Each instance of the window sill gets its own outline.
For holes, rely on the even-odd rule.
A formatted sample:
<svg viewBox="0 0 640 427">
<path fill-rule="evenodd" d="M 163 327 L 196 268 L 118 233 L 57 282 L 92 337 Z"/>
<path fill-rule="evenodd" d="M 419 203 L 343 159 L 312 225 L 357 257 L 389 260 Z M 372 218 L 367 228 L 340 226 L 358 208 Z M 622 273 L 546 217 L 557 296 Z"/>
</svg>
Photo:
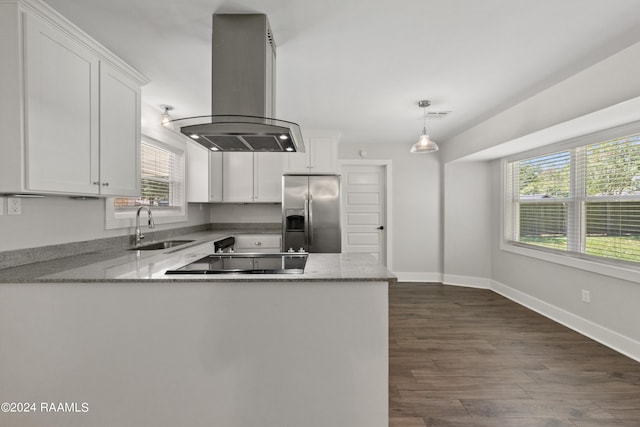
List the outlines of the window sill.
<svg viewBox="0 0 640 427">
<path fill-rule="evenodd" d="M 594 260 L 581 258 L 567 254 L 562 254 L 518 245 L 507 242 L 501 242 L 500 249 L 504 251 L 542 260 L 595 273 L 632 282 L 640 283 L 640 266 L 636 268 L 630 265 L 605 262 L 599 262 Z"/>
</svg>

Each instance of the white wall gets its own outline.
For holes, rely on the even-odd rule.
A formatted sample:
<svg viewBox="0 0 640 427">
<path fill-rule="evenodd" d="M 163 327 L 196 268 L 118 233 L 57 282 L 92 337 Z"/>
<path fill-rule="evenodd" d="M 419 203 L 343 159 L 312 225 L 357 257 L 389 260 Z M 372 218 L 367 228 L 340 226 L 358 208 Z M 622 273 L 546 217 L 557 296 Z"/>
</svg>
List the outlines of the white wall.
<svg viewBox="0 0 640 427">
<path fill-rule="evenodd" d="M 492 210 L 492 201 L 491 192 L 486 190 L 491 188 L 491 170 L 487 162 L 453 162 L 444 165 L 444 206 L 443 225 L 444 231 L 443 254 L 444 258 L 443 277 L 444 283 L 453 284 L 463 284 L 471 286 L 488 287 L 490 283 L 491 273 L 491 256 L 492 224 L 491 220 Z"/>
<path fill-rule="evenodd" d="M 65 197 L 48 197 L 35 199 L 22 199 L 22 215 L 0 215 L 0 251 L 14 250 L 41 246 L 74 242 L 132 234 L 133 230 L 129 228 L 109 230 L 105 230 L 105 200 L 76 200 Z M 167 130 L 160 125 L 160 110 L 150 106 L 143 105 L 143 132 L 156 139 L 162 140 Z M 188 222 L 160 225 L 156 226 L 156 231 L 173 228 L 209 223 L 209 205 L 189 205 Z"/>
<path fill-rule="evenodd" d="M 637 305 L 640 300 L 640 283 L 618 279 L 604 274 L 600 274 L 500 250 L 499 232 L 500 222 L 500 193 L 496 190 L 493 202 L 494 242 L 492 246 L 492 276 L 496 289 L 551 317 L 635 358 L 640 361 L 640 312 Z M 496 161 L 492 163 L 492 187 L 498 189 L 502 180 L 500 162 Z M 584 303 L 581 299 L 582 289 L 590 291 L 591 303 Z"/>
<path fill-rule="evenodd" d="M 410 144 L 382 144 L 338 144 L 338 159 L 361 159 L 359 152 L 364 149 L 367 153 L 367 159 L 388 159 L 392 161 L 392 209 L 393 224 L 388 224 L 389 232 L 393 233 L 393 272 L 403 281 L 440 281 L 442 269 L 441 244 L 440 164 L 437 154 L 409 154 Z"/>
<path fill-rule="evenodd" d="M 230 204 L 219 203 L 215 204 L 211 204 L 210 223 L 282 223 L 282 211 L 281 204 Z"/>
<path fill-rule="evenodd" d="M 640 108 L 630 109 L 640 98 L 640 81 L 637 77 L 637 71 L 640 67 L 640 42 L 551 87 L 515 106 L 456 136 L 441 146 L 442 157 L 445 163 L 445 213 L 453 215 L 445 217 L 445 273 L 478 274 L 481 280 L 489 270 L 491 280 L 490 287 L 501 293 L 631 356 L 640 360 L 640 310 L 636 307 L 640 297 L 640 284 L 615 278 L 604 274 L 584 270 L 505 251 L 500 249 L 501 185 L 500 161 L 467 163 L 454 161 L 463 158 L 487 158 L 504 153 L 521 151 L 532 146 L 553 143 L 565 138 L 588 133 L 597 129 L 640 119 Z M 483 214 L 485 228 L 491 230 L 491 244 L 483 244 L 475 238 L 471 249 L 478 253 L 485 251 L 490 253 L 490 266 L 469 265 L 469 248 L 464 246 L 458 227 L 464 227 L 464 215 L 457 215 L 452 211 L 459 208 L 464 197 L 476 199 L 479 192 L 491 198 L 490 214 Z M 591 291 L 591 303 L 582 303 L 581 289 Z M 465 187 L 462 181 L 475 177 L 474 184 Z M 462 192 L 459 197 L 450 197 L 450 191 Z M 473 285 L 474 277 L 467 284 Z M 490 178 L 484 173 L 490 170 Z"/>
</svg>

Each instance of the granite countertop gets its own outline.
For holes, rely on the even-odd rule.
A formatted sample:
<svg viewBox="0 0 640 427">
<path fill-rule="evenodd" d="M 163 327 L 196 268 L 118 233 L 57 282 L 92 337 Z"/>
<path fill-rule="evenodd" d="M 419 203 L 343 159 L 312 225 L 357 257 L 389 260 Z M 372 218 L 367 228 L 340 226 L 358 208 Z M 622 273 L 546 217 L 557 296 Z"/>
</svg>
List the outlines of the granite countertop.
<svg viewBox="0 0 640 427">
<path fill-rule="evenodd" d="M 395 282 L 397 278 L 385 267 L 378 264 L 373 256 L 364 254 L 309 254 L 304 274 L 228 274 L 208 275 L 198 274 L 166 275 L 165 270 L 177 268 L 212 253 L 214 241 L 224 237 L 236 234 L 245 234 L 234 231 L 215 230 L 217 231 L 204 231 L 177 236 L 171 239 L 195 240 L 193 243 L 163 250 L 141 251 L 111 248 L 89 253 L 29 264 L 0 270 L 0 283 L 72 283 L 165 282 L 227 282 L 231 281 L 246 282 L 328 282 L 361 282 L 382 281 Z"/>
</svg>

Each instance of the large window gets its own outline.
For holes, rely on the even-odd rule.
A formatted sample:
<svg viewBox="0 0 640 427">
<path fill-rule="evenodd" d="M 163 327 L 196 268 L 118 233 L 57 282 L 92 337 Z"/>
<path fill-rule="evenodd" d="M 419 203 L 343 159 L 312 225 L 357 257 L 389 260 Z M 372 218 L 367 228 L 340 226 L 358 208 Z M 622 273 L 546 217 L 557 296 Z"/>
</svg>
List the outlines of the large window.
<svg viewBox="0 0 640 427">
<path fill-rule="evenodd" d="M 151 206 L 163 208 L 180 208 L 184 201 L 184 173 L 180 154 L 169 147 L 157 143 L 153 143 L 147 140 L 141 143 L 141 193 L 139 198 L 115 198 L 114 203 L 116 209 L 124 209 L 139 206 Z"/>
<path fill-rule="evenodd" d="M 583 145 L 577 145 L 507 162 L 505 237 L 510 242 L 538 249 L 565 253 L 582 257 L 640 263 L 640 134 L 604 140 Z"/>
<path fill-rule="evenodd" d="M 177 137 L 170 133 L 162 135 L 164 142 L 147 136 L 142 136 L 140 156 L 140 183 L 141 191 L 139 197 L 107 199 L 105 204 L 106 212 L 106 229 L 131 227 L 135 225 L 135 215 L 139 206 L 149 206 L 152 210 L 156 224 L 182 222 L 187 220 L 187 210 L 185 180 L 186 143 L 181 136 Z"/>
</svg>

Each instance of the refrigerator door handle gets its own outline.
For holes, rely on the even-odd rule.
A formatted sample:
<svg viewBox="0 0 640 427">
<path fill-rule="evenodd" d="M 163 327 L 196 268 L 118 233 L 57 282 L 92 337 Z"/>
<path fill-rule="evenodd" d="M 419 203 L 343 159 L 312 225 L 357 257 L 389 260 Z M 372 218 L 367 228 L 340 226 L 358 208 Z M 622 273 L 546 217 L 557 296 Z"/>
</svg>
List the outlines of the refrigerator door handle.
<svg viewBox="0 0 640 427">
<path fill-rule="evenodd" d="M 308 200 L 309 211 L 308 215 L 309 221 L 309 229 L 308 233 L 309 239 L 309 246 L 311 247 L 313 243 L 313 227 L 314 229 L 313 222 L 313 199 L 311 195 L 309 195 Z"/>
<path fill-rule="evenodd" d="M 308 249 L 309 243 L 309 219 L 308 221 L 309 215 L 309 200 L 308 196 L 305 196 L 304 205 L 304 243 L 307 247 L 307 251 L 309 251 L 309 247 Z"/>
</svg>

